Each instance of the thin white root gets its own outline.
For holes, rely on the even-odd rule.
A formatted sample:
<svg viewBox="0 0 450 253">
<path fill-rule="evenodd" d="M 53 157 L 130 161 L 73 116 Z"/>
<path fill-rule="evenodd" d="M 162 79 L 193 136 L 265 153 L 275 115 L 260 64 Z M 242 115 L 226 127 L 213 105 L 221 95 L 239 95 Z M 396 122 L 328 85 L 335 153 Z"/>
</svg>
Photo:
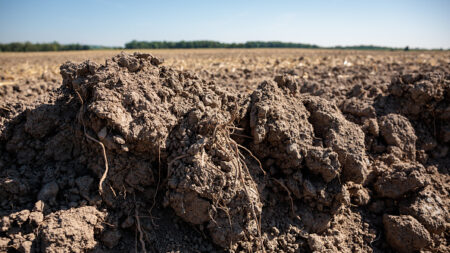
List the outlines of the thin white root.
<svg viewBox="0 0 450 253">
<path fill-rule="evenodd" d="M 101 142 L 92 137 L 85 131 L 85 136 L 90 140 L 100 145 L 101 146 L 104 160 L 104 164 L 105 168 L 104 172 L 99 182 L 99 192 L 101 196 L 103 193 L 103 184 L 107 176 L 109 169 L 108 162 L 106 154 L 106 150 L 104 144 Z"/>
<path fill-rule="evenodd" d="M 152 224 L 156 227 L 158 227 L 157 226 L 154 221 L 152 213 L 152 211 L 156 204 L 156 198 L 159 190 L 161 178 L 161 159 L 160 150 L 160 146 L 159 144 L 158 151 L 158 178 L 156 190 L 153 196 L 153 202 L 150 208 L 149 212 Z"/>
<path fill-rule="evenodd" d="M 273 180 L 281 186 L 288 194 L 288 196 L 290 200 L 292 216 L 295 217 L 294 204 L 293 199 L 291 195 L 291 191 L 287 188 L 288 187 L 283 184 L 285 183 L 283 183 L 277 179 L 276 178 L 272 178 L 272 180 Z"/>
<path fill-rule="evenodd" d="M 84 102 L 80 94 L 76 89 L 75 91 L 81 103 L 80 112 L 79 110 L 78 118 L 81 122 L 83 127 L 84 134 L 86 138 L 96 143 L 101 147 L 103 155 L 105 169 L 101 178 L 99 182 L 99 194 L 102 195 L 103 193 L 103 184 L 107 176 L 109 169 L 107 157 L 106 153 L 106 149 L 103 143 L 94 138 L 87 133 L 83 118 L 83 112 Z"/>
<path fill-rule="evenodd" d="M 250 150 L 245 147 L 241 145 L 236 143 L 236 145 L 240 148 L 244 149 L 253 159 L 257 161 L 260 169 L 265 176 L 266 174 L 266 172 L 265 172 L 259 159 L 255 156 L 253 154 Z"/>
<path fill-rule="evenodd" d="M 237 167 L 234 184 L 236 185 L 238 179 L 242 185 L 245 194 L 250 204 L 250 212 L 253 218 L 257 225 L 257 229 L 259 245 L 257 244 L 258 252 L 266 252 L 263 242 L 261 227 L 261 215 L 259 215 L 259 220 L 258 217 L 254 201 L 251 197 L 248 187 L 246 183 L 247 177 L 251 184 L 256 184 L 251 176 L 250 172 L 239 150 L 240 147 L 250 154 L 251 157 L 255 159 L 258 163 L 260 168 L 264 175 L 266 175 L 259 160 L 252 154 L 250 150 L 240 145 L 229 136 L 233 133 L 231 130 L 243 130 L 235 127 L 233 124 L 237 114 L 233 114 L 231 118 L 227 123 L 218 125 L 214 128 L 213 135 L 216 140 L 216 145 L 221 149 L 226 152 L 230 149 L 233 151 L 236 157 L 236 163 Z M 221 141 L 220 137 L 224 138 Z"/>
<path fill-rule="evenodd" d="M 143 232 L 141 228 L 140 221 L 138 214 L 137 207 L 135 207 L 135 217 L 137 224 L 137 228 L 139 232 L 139 240 L 141 244 L 142 250 L 142 252 L 147 253 L 145 246 L 145 243 L 143 237 Z"/>
</svg>

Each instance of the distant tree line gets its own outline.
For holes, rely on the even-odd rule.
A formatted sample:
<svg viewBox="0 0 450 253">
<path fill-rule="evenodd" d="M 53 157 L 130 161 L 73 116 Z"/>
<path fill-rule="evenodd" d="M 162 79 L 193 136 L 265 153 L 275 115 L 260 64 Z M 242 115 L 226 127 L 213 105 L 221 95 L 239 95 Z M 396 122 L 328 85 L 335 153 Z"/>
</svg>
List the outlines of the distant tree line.
<svg viewBox="0 0 450 253">
<path fill-rule="evenodd" d="M 47 51 L 60 51 L 83 50 L 116 49 L 179 49 L 202 48 L 309 48 L 336 49 L 359 50 L 423 50 L 417 48 L 413 49 L 409 49 L 409 47 L 401 48 L 382 47 L 370 45 L 348 46 L 322 47 L 311 44 L 298 43 L 275 41 L 250 41 L 243 43 L 224 43 L 216 41 L 205 40 L 193 41 L 179 41 L 175 42 L 167 41 L 138 41 L 134 40 L 125 44 L 125 47 L 111 47 L 75 44 L 59 44 L 58 42 L 44 43 L 17 42 L 5 44 L 0 44 L 0 52 L 24 52 Z"/>
<path fill-rule="evenodd" d="M 38 43 L 24 42 L 26 43 L 18 42 L 14 42 L 12 43 L 4 44 L 0 44 L 0 52 L 25 52 L 48 51 L 61 51 L 84 50 L 88 50 L 92 48 L 88 45 L 74 44 L 65 44 L 63 45 L 56 42 L 48 43 Z"/>
<path fill-rule="evenodd" d="M 380 46 L 366 45 L 358 45 L 356 46 L 338 46 L 332 47 L 329 49 L 334 49 L 353 50 L 403 50 L 408 51 L 410 47 L 400 48 L 384 47 Z"/>
<path fill-rule="evenodd" d="M 243 43 L 225 43 L 214 41 L 205 40 L 195 41 L 180 41 L 176 42 L 164 41 L 138 41 L 134 40 L 125 44 L 125 49 L 176 49 L 199 48 L 320 48 L 316 45 L 305 44 L 301 43 L 295 43 L 275 41 L 250 41 Z"/>
</svg>

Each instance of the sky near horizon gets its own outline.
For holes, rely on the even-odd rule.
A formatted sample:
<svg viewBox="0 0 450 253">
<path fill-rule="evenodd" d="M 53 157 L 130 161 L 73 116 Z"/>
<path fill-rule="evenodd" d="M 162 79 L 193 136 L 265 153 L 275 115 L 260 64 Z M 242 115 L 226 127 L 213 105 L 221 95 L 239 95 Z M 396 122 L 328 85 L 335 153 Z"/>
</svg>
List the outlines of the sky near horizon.
<svg viewBox="0 0 450 253">
<path fill-rule="evenodd" d="M 0 43 L 18 42 L 48 42 L 57 41 L 64 44 L 71 43 L 111 46 L 121 46 L 132 40 L 165 40 L 169 41 L 190 40 L 214 40 L 224 42 L 241 42 L 258 40 L 267 41 L 272 40 L 316 44 L 322 46 L 374 45 L 395 47 L 450 48 L 450 0 L 382 0 L 378 1 L 358 0 L 276 1 L 255 0 L 239 1 L 232 0 L 226 1 L 201 0 L 185 1 L 177 0 L 155 1 L 131 0 L 127 1 L 107 0 L 40 0 L 0 0 Z"/>
</svg>

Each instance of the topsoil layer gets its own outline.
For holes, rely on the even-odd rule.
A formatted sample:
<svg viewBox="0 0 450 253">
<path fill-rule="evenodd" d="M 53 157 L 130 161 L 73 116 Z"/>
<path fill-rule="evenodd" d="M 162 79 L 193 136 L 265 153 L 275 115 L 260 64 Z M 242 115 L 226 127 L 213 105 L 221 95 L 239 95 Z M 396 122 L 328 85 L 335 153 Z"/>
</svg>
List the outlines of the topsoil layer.
<svg viewBox="0 0 450 253">
<path fill-rule="evenodd" d="M 121 54 L 108 59 L 102 66 L 89 60 L 79 64 L 68 62 L 61 66 L 62 86 L 55 88 L 57 81 L 31 85 L 33 99 L 27 99 L 21 88 L 1 87 L 0 126 L 0 251 L 15 252 L 172 252 L 414 252 L 418 251 L 449 252 L 450 84 L 450 65 L 444 61 L 435 66 L 425 63 L 403 66 L 396 63 L 377 64 L 375 68 L 347 63 L 336 67 L 316 66 L 307 77 L 299 68 L 260 73 L 244 69 L 234 86 L 227 85 L 232 73 L 193 72 L 166 67 L 161 59 L 145 53 Z M 15 101 L 6 97 L 20 98 Z"/>
</svg>

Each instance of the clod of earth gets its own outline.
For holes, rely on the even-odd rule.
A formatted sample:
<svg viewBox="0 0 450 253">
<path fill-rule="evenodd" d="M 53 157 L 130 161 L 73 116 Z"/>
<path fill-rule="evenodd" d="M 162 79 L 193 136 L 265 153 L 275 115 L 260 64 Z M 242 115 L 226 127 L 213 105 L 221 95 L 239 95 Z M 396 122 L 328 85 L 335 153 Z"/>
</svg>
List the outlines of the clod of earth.
<svg viewBox="0 0 450 253">
<path fill-rule="evenodd" d="M 284 71 L 261 81 L 251 92 L 243 93 L 222 85 L 224 80 L 208 79 L 211 73 L 183 71 L 164 66 L 162 59 L 143 53 L 121 54 L 108 59 L 101 65 L 89 60 L 79 64 L 68 62 L 61 66 L 62 86 L 50 93 L 52 99 L 27 108 L 8 104 L 0 122 L 0 251 L 17 250 L 23 252 L 84 252 L 89 250 L 122 251 L 133 247 L 139 251 L 167 251 L 294 252 L 307 250 L 317 252 L 387 251 L 392 249 L 402 252 L 426 251 L 445 252 L 449 249 L 446 235 L 449 225 L 448 169 L 450 88 L 448 66 L 438 70 L 423 69 L 429 74 L 395 74 L 385 86 L 355 84 L 350 80 L 340 87 L 308 80 L 307 76 L 299 78 L 296 71 Z M 361 66 L 331 68 L 338 81 L 349 70 L 365 71 Z M 331 75 L 330 69 L 323 66 L 315 70 L 322 77 Z M 247 78 L 255 72 L 244 71 Z"/>
</svg>

